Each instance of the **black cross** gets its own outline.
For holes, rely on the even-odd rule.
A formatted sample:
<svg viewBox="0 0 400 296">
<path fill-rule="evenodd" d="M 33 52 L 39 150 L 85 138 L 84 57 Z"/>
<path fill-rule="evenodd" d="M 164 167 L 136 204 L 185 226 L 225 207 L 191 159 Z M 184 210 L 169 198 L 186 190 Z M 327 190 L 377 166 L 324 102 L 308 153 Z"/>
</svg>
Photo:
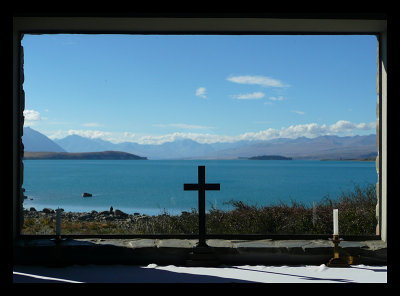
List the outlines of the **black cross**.
<svg viewBox="0 0 400 296">
<path fill-rule="evenodd" d="M 220 190 L 220 184 L 205 184 L 205 166 L 198 166 L 198 184 L 184 184 L 184 191 L 191 190 L 198 190 L 198 196 L 199 218 L 199 240 L 198 247 L 207 247 L 205 239 L 206 228 L 205 221 L 205 190 Z"/>
</svg>

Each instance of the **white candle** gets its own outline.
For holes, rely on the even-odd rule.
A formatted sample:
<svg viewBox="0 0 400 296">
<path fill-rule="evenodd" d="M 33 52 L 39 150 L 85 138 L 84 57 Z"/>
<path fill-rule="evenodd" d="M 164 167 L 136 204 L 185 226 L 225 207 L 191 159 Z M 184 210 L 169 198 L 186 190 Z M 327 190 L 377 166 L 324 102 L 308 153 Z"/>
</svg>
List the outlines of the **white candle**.
<svg viewBox="0 0 400 296">
<path fill-rule="evenodd" d="M 338 235 L 339 233 L 338 215 L 338 209 L 334 209 L 333 212 L 333 235 Z"/>
</svg>

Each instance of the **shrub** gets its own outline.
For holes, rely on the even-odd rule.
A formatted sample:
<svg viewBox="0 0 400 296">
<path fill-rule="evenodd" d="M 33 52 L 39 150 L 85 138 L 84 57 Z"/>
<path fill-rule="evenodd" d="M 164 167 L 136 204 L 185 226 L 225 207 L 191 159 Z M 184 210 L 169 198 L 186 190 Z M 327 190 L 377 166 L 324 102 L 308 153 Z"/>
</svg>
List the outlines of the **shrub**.
<svg viewBox="0 0 400 296">
<path fill-rule="evenodd" d="M 375 210 L 377 201 L 375 185 L 370 184 L 363 187 L 355 185 L 353 191 L 344 192 L 336 199 L 332 199 L 328 196 L 323 197 L 320 202 L 316 203 L 312 206 L 307 206 L 302 203 L 292 200 L 290 204 L 280 201 L 276 204 L 261 207 L 234 200 L 227 202 L 234 209 L 223 211 L 212 206 L 210 211 L 206 215 L 206 233 L 211 234 L 332 234 L 333 217 L 332 213 L 334 208 L 339 209 L 339 232 L 343 235 L 374 235 L 377 223 Z M 179 215 L 171 215 L 165 210 L 159 215 L 138 219 L 131 223 L 117 223 L 113 221 L 102 222 L 90 221 L 84 221 L 75 222 L 65 219 L 62 224 L 62 234 L 198 234 L 198 213 L 195 208 L 190 212 L 183 212 Z M 55 234 L 55 221 L 50 218 L 25 219 L 22 231 L 23 234 Z"/>
</svg>

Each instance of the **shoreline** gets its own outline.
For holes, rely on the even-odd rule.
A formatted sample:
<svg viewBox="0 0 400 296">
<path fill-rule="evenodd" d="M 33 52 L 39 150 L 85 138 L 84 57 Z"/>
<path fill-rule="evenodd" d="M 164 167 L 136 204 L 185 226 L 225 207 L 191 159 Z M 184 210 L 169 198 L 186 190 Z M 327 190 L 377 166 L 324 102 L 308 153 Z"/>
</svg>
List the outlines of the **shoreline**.
<svg viewBox="0 0 400 296">
<path fill-rule="evenodd" d="M 61 207 L 50 205 L 24 205 L 23 210 L 25 212 L 29 212 L 32 208 L 37 212 L 41 212 L 51 210 L 49 211 L 54 211 L 58 208 L 63 209 L 62 213 L 72 213 L 77 215 L 88 214 L 92 212 L 99 213 L 103 213 L 108 212 L 109 207 L 104 207 L 100 206 L 91 208 L 85 207 L 87 206 L 81 207 Z M 166 212 L 171 215 L 179 215 L 183 212 L 188 210 L 172 209 L 148 208 L 134 208 L 136 209 L 131 208 L 117 207 L 113 206 L 114 210 L 120 211 L 128 215 L 134 215 L 134 214 L 138 215 L 155 216 L 160 215 Z"/>
<path fill-rule="evenodd" d="M 77 153 L 67 152 L 34 152 L 24 151 L 23 159 L 34 160 L 147 160 L 147 157 L 143 157 L 133 154 L 125 152 L 115 151 L 90 152 L 81 152 Z"/>
<path fill-rule="evenodd" d="M 375 185 L 371 184 L 363 188 L 358 187 L 334 200 L 327 197 L 315 204 L 311 208 L 301 203 L 280 203 L 269 206 L 260 207 L 240 201 L 231 201 L 232 210 L 221 210 L 213 208 L 206 213 L 207 233 L 214 234 L 260 234 L 264 233 L 277 234 L 317 234 L 330 233 L 332 229 L 332 209 L 338 209 L 341 214 L 341 228 L 343 234 L 352 235 L 372 235 L 376 233 L 377 220 L 376 215 L 376 196 Z M 198 234 L 198 213 L 195 208 L 188 212 L 183 211 L 178 215 L 170 215 L 166 210 L 154 216 L 138 213 L 128 214 L 118 209 L 111 209 L 106 211 L 74 212 L 61 211 L 61 235 L 120 234 Z M 24 209 L 22 213 L 24 221 L 21 235 L 55 235 L 56 229 L 56 214 L 55 210 L 48 208 L 38 211 L 32 207 L 28 210 Z"/>
<path fill-rule="evenodd" d="M 350 161 L 367 162 L 376 162 L 376 157 L 370 157 L 372 158 L 368 158 L 352 159 L 322 159 L 319 161 Z"/>
</svg>

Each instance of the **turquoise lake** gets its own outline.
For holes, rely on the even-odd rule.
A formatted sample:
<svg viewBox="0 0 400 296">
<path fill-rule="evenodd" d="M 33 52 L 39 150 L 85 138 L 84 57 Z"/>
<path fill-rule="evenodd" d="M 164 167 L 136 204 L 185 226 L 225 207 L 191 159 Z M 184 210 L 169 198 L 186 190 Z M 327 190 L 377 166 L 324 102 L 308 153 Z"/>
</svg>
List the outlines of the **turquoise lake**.
<svg viewBox="0 0 400 296">
<path fill-rule="evenodd" d="M 178 214 L 182 211 L 190 211 L 197 208 L 197 191 L 183 191 L 183 183 L 197 183 L 197 165 L 205 165 L 206 183 L 220 183 L 220 191 L 206 191 L 206 209 L 208 210 L 213 206 L 219 209 L 227 209 L 231 206 L 224 204 L 231 200 L 238 200 L 259 206 L 294 200 L 308 205 L 321 200 L 325 195 L 335 199 L 339 194 L 353 189 L 355 185 L 375 184 L 378 180 L 374 162 L 301 160 L 205 160 L 24 160 L 24 180 L 23 187 L 28 198 L 24 202 L 24 208 L 34 207 L 38 210 L 45 208 L 62 208 L 66 211 L 84 212 L 109 210 L 110 206 L 131 214 L 135 212 L 150 215 L 156 215 L 166 211 L 171 214 Z M 92 197 L 82 197 L 83 192 L 93 193 Z"/>
</svg>

